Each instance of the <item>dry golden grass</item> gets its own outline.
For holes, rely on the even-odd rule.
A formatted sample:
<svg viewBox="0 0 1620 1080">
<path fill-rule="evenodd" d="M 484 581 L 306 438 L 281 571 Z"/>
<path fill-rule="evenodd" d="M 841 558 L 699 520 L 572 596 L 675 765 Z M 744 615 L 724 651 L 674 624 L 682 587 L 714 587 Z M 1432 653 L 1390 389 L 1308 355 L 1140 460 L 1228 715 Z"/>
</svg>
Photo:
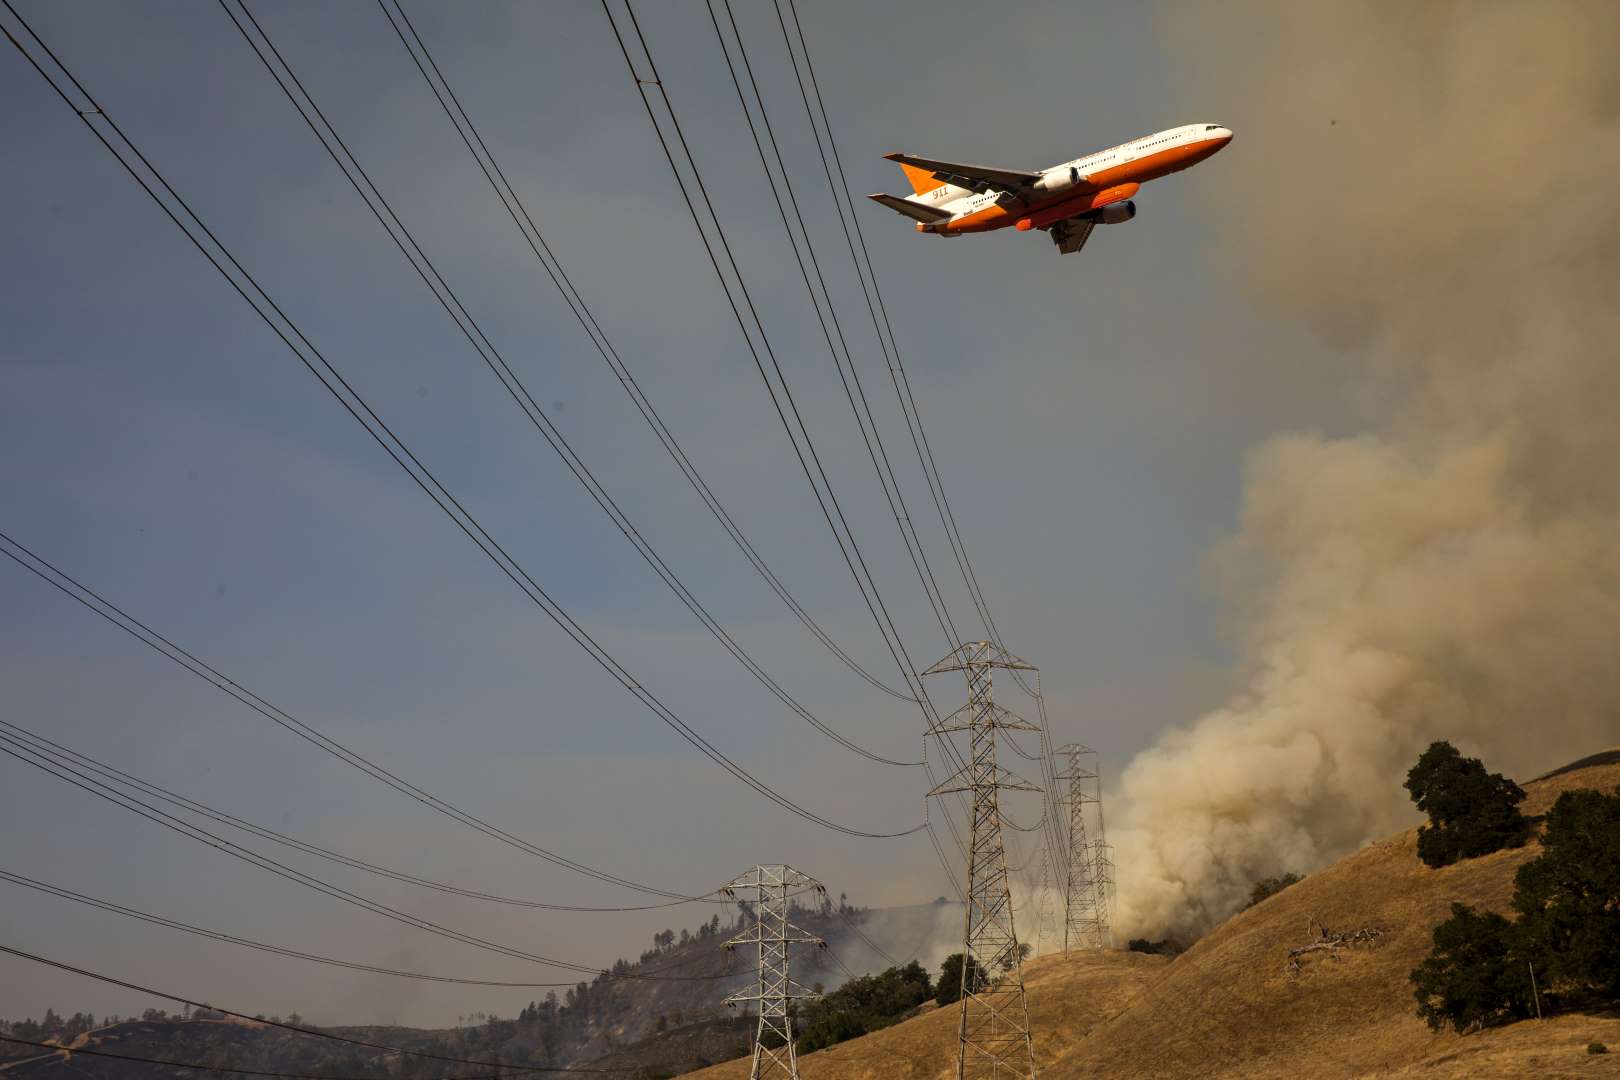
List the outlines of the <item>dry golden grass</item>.
<svg viewBox="0 0 1620 1080">
<path fill-rule="evenodd" d="M 1511 896 L 1513 873 L 1538 852 L 1535 844 L 1435 871 L 1416 859 L 1416 831 L 1410 830 L 1363 849 L 1224 923 L 1174 961 L 1127 952 L 1036 959 L 1025 971 L 1040 1074 L 1044 1078 L 1310 1077 L 1316 1080 L 1370 1076 L 1420 1076 L 1437 1080 L 1508 1077 L 1620 1077 L 1620 1017 L 1562 1016 L 1542 1022 L 1530 1021 L 1467 1036 L 1432 1032 L 1416 1017 L 1407 974 L 1430 949 L 1432 927 L 1447 917 L 1453 900 L 1505 912 Z M 954 1067 L 955 1009 L 943 1009 L 801 1059 L 805 1080 L 943 1080 Z M 1337 958 L 1308 953 L 1298 975 L 1287 971 L 1288 948 L 1307 942 L 1307 917 L 1340 931 L 1372 926 L 1384 932 L 1376 944 L 1345 949 Z M 1526 812 L 1540 814 L 1566 789 L 1620 787 L 1620 763 L 1603 763 L 1527 784 Z M 690 1075 L 703 1080 L 732 1080 L 748 1076 L 746 1059 Z M 1612 1047 L 1609 1055 L 1587 1056 L 1585 1046 L 1596 1039 Z"/>
<path fill-rule="evenodd" d="M 1165 957 L 1115 952 L 1102 956 L 1040 958 L 1025 967 L 1026 985 L 1038 1060 L 1044 1063 L 1071 1053 L 1088 1028 L 1129 1005 L 1130 1000 L 1167 969 Z M 911 1020 L 801 1058 L 801 1071 L 806 1080 L 934 1080 L 954 1070 L 958 1013 L 953 1006 L 930 1011 Z M 750 1066 L 746 1058 L 687 1075 L 704 1080 L 746 1080 Z"/>
</svg>

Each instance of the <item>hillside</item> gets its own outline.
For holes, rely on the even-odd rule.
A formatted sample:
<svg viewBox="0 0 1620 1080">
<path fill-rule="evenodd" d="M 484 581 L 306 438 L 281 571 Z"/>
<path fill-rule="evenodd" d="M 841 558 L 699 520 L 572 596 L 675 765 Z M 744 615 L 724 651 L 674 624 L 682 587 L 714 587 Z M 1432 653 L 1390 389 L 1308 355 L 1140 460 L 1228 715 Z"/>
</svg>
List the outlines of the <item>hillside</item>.
<svg viewBox="0 0 1620 1080">
<path fill-rule="evenodd" d="M 1036 959 L 1025 970 L 1042 1078 L 1289 1077 L 1421 1076 L 1427 1078 L 1620 1077 L 1620 1016 L 1560 1016 L 1543 1022 L 1529 1021 L 1468 1036 L 1431 1032 L 1415 1015 L 1407 974 L 1429 950 L 1431 928 L 1446 917 L 1453 900 L 1506 911 L 1516 869 L 1537 854 L 1536 845 L 1430 871 L 1416 858 L 1416 829 L 1376 842 L 1222 924 L 1174 961 L 1125 952 Z M 955 1011 L 947 1008 L 801 1059 L 806 1080 L 939 1080 L 954 1066 Z M 1526 813 L 1542 814 L 1565 789 L 1620 787 L 1620 752 L 1594 756 L 1527 784 Z M 1289 971 L 1288 949 L 1309 942 L 1309 921 L 1343 932 L 1368 927 L 1380 933 L 1372 942 L 1342 950 L 1337 961 L 1324 953 L 1306 954 L 1297 974 Z M 746 1059 L 692 1074 L 695 1080 L 736 1080 L 747 1075 Z M 1583 1049 L 1592 1040 L 1604 1041 L 1616 1052 L 1590 1057 Z"/>
<path fill-rule="evenodd" d="M 742 913 L 726 924 L 717 916 L 693 931 L 663 931 L 637 961 L 620 960 L 604 975 L 533 1002 L 514 1000 L 507 1018 L 479 1017 L 466 1026 L 444 1029 L 323 1025 L 336 1034 L 415 1051 L 530 1066 L 627 1067 L 671 1075 L 728 1059 L 747 1047 L 751 1032 L 722 1001 L 726 995 L 753 981 L 750 959 L 723 949 L 723 943 L 749 921 Z M 36 1023 L 0 1024 L 0 1034 L 164 1061 L 395 1080 L 431 1080 L 456 1068 L 417 1058 L 402 1058 L 395 1066 L 366 1051 L 249 1021 L 152 1014 L 143 1019 L 101 1024 L 86 1032 L 75 1014 L 72 1027 L 39 1031 Z M 867 938 L 888 950 L 912 950 L 960 922 L 960 907 L 943 902 L 877 910 L 850 907 L 841 902 L 794 910 L 794 922 L 826 938 L 848 963 L 874 969 L 887 965 L 866 943 Z M 90 1076 L 111 1080 L 190 1075 L 187 1070 L 51 1052 L 0 1041 L 0 1073 L 8 1078 Z M 812 957 L 823 966 L 799 972 L 807 981 L 839 981 L 824 953 Z"/>
</svg>

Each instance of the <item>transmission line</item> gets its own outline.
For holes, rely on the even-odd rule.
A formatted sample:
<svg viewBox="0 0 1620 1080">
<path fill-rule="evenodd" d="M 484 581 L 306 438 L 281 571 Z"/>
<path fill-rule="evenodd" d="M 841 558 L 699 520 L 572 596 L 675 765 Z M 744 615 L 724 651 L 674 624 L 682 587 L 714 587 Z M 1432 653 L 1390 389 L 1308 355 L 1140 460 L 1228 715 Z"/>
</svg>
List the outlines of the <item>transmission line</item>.
<svg viewBox="0 0 1620 1080">
<path fill-rule="evenodd" d="M 890 833 L 869 832 L 841 825 L 809 810 L 764 784 L 700 735 L 645 687 L 546 592 L 451 494 L 304 335 L 103 110 L 7 0 L 0 1 L 52 63 L 68 80 L 90 107 L 82 109 L 33 54 L 5 27 L 5 35 L 98 139 L 320 383 L 480 550 L 598 664 L 660 719 L 711 760 L 764 797 L 800 817 L 845 835 L 885 839 L 920 830 L 922 825 Z M 121 153 L 91 118 L 100 117 L 128 152 Z M 174 200 L 172 207 L 153 186 L 154 181 Z M 151 174 L 151 182 L 137 169 L 130 155 Z M 194 224 L 189 229 L 180 214 Z"/>
<path fill-rule="evenodd" d="M 555 982 L 505 981 L 441 975 L 396 969 L 317 954 L 264 942 L 188 923 L 165 916 L 148 912 L 1 869 L 0 880 L 34 891 L 110 913 L 200 937 L 287 958 L 348 970 L 436 983 L 503 988 L 557 988 L 574 986 L 578 980 Z M 696 961 L 685 962 L 652 969 L 649 975 L 671 970 Z M 728 973 L 705 978 L 715 980 L 727 978 L 733 973 Z"/>
<path fill-rule="evenodd" d="M 874 333 L 886 359 L 891 381 L 933 501 L 967 590 L 991 640 L 999 647 L 1006 648 L 971 563 L 944 486 L 901 355 L 860 222 L 852 201 L 847 180 L 794 0 L 788 0 L 799 48 L 803 52 L 804 70 L 800 71 L 799 58 L 779 0 L 772 0 L 775 13 L 842 232 L 871 317 Z M 1049 759 L 1051 744 L 1044 700 L 1040 699 L 1042 752 L 1048 759 L 1041 762 L 1049 822 L 1056 822 L 1056 782 Z M 1060 834 L 1049 837 L 1055 856 L 1066 850 Z M 1022 688 L 1033 693 L 1019 671 L 1012 674 Z M 784 181 L 792 199 L 792 186 L 783 164 Z M 748 67 L 746 50 L 738 33 L 739 48 Z M 804 231 L 807 246 L 811 245 L 808 229 Z M 763 101 L 760 97 L 761 115 L 765 117 Z M 826 130 L 826 144 L 822 140 L 822 127 Z M 835 166 L 840 180 L 832 178 Z M 957 640 L 953 632 L 951 645 Z"/>
<path fill-rule="evenodd" d="M 948 642 L 959 640 L 957 632 L 915 529 L 910 527 L 910 514 L 876 424 L 826 281 L 782 154 L 729 0 L 722 0 L 778 170 L 772 172 L 711 0 L 704 1 L 762 168 L 819 325 L 883 493 L 935 615 Z M 808 271 L 775 181 L 779 174 L 810 261 Z M 812 270 L 828 309 L 823 318 L 820 299 L 809 277 Z M 854 391 L 859 391 L 859 406 Z"/>
<path fill-rule="evenodd" d="M 755 78 L 745 43 L 728 0 L 723 1 L 743 65 L 777 168 L 772 172 L 727 44 L 714 11 L 713 0 L 705 0 L 711 21 L 764 174 L 822 332 L 875 472 L 910 558 L 943 634 L 953 647 L 958 640 L 956 626 L 915 527 L 873 413 L 818 258 L 760 89 Z M 820 286 L 834 333 L 830 333 L 799 247 L 798 235 L 802 235 L 813 273 Z M 941 733 L 946 752 L 960 769 L 967 765 L 953 741 Z M 800 234 L 795 235 L 775 181 L 779 175 Z M 967 848 L 947 812 L 946 821 L 955 843 L 967 859 Z M 930 770 L 929 775 L 931 789 L 940 786 Z M 930 728 L 937 726 L 924 711 Z M 838 347 L 834 347 L 833 334 L 837 335 Z M 941 865 L 949 872 L 948 862 Z"/>
<path fill-rule="evenodd" d="M 943 481 L 899 347 L 850 188 L 794 0 L 786 0 L 795 32 L 790 35 L 781 0 L 773 0 L 773 6 L 844 237 L 872 318 L 874 331 L 890 362 L 889 375 L 941 524 L 946 532 L 962 579 L 991 640 L 1004 650 L 1005 644 L 971 562 Z M 1068 847 L 1062 816 L 1057 810 L 1057 781 L 1051 760 L 1052 742 L 1044 697 L 1039 692 L 1039 672 L 1036 676 L 1036 688 L 1031 690 L 1022 673 L 1014 671 L 1013 679 L 1036 699 L 1039 715 L 1044 797 L 1051 836 L 1047 838 L 1053 860 L 1065 860 Z M 794 44 L 795 36 L 805 63 L 802 74 Z M 822 128 L 826 133 L 826 145 L 822 141 Z"/>
<path fill-rule="evenodd" d="M 846 651 L 812 618 L 765 562 L 717 497 L 662 419 L 590 309 L 477 128 L 399 1 L 393 0 L 393 12 L 385 0 L 377 1 L 413 62 L 542 268 L 560 293 L 595 348 L 702 501 L 759 574 L 801 622 L 836 658 L 876 689 L 904 701 L 915 700 L 909 693 L 897 691 L 875 677 Z"/>
<path fill-rule="evenodd" d="M 933 709 L 914 667 L 829 482 L 815 447 L 719 219 L 669 96 L 664 89 L 632 5 L 625 5 L 631 26 L 652 77 L 642 80 L 608 0 L 601 0 L 602 7 L 662 150 L 743 338 L 834 539 L 892 656 L 927 716 Z M 655 87 L 687 164 L 743 300 L 740 306 L 709 236 L 646 87 Z M 781 385 L 780 395 L 765 366 L 767 358 Z M 751 334 L 741 309 L 746 306 L 755 329 Z"/>
<path fill-rule="evenodd" d="M 702 178 L 701 171 L 691 153 L 678 117 L 658 75 L 655 62 L 635 15 L 633 5 L 627 0 L 626 9 L 633 31 L 653 77 L 650 81 L 641 79 L 637 73 L 624 38 L 607 2 L 603 0 L 603 9 L 608 18 L 630 73 L 636 84 L 637 90 L 677 184 L 692 220 L 724 291 L 740 331 L 768 390 L 797 453 L 801 464 L 817 498 L 821 500 L 821 492 L 799 447 L 793 426 L 788 423 L 785 412 L 776 397 L 775 388 L 766 372 L 757 348 L 745 324 L 739 307 L 702 223 L 685 180 L 676 164 L 672 149 L 654 110 L 646 86 L 655 86 L 672 126 L 696 185 L 700 197 L 703 201 L 719 241 L 753 321 L 756 331 L 782 386 L 784 396 L 787 400 L 797 422 L 800 435 L 804 441 L 834 508 L 838 508 L 836 497 L 832 492 L 830 481 L 822 468 L 809 432 L 803 421 L 760 318 L 747 287 L 747 283 L 731 251 L 725 232 Z M 873 598 L 868 600 L 868 605 L 879 624 L 880 632 L 884 631 L 887 622 L 886 640 L 893 639 L 890 650 L 908 680 L 908 686 L 912 685 L 916 670 L 888 611 L 877 591 L 876 582 L 872 578 L 850 532 L 849 537 L 850 545 L 855 554 L 855 561 L 850 560 L 849 554 L 845 552 L 845 560 L 864 595 L 869 583 Z M 927 730 L 932 733 L 939 718 L 919 678 L 916 684 L 916 693 L 919 705 L 922 709 Z M 965 767 L 965 762 L 954 744 L 947 737 L 941 739 L 947 754 L 955 760 L 958 766 Z M 948 814 L 945 819 L 957 847 L 966 855 L 966 848 Z M 823 502 L 823 512 L 842 550 L 843 541 Z M 786 218 L 781 201 L 773 186 L 772 192 L 786 227 Z M 950 871 L 948 861 L 942 859 L 942 866 L 954 885 L 954 875 Z M 805 270 L 796 245 L 794 251 L 803 276 Z M 865 583 L 855 568 L 856 561 L 867 575 Z M 923 760 L 932 785 L 936 780 L 926 764 L 926 748 Z M 940 847 L 930 828 L 931 840 L 938 853 Z M 843 521 L 842 509 L 838 509 L 839 520 Z M 754 136 L 757 150 L 759 146 L 757 132 Z M 750 131 L 754 131 L 751 119 L 749 118 Z M 925 799 L 925 823 L 927 819 L 926 803 Z M 819 319 L 821 313 L 818 306 L 817 313 Z M 840 366 L 840 378 L 844 377 Z M 838 357 L 834 350 L 835 363 Z M 923 572 L 919 566 L 919 576 Z M 925 592 L 928 587 L 925 580 Z M 877 614 L 882 611 L 882 618 Z M 811 290 L 813 300 L 815 293 Z M 844 521 L 846 532 L 848 527 Z M 845 387 L 848 393 L 847 381 Z"/>
<path fill-rule="evenodd" d="M 0 952 L 59 970 L 198 1009 L 205 1009 L 258 1024 L 349 1045 L 422 1059 L 506 1070 L 502 1075 L 529 1073 L 620 1073 L 627 1070 L 572 1067 L 517 1066 L 499 1062 L 448 1056 L 425 1051 L 387 1045 L 325 1031 L 258 1017 L 74 966 L 0 944 Z M 22 1040 L 7 1039 L 52 1050 L 108 1057 L 126 1057 Z M 245 1070 L 218 1070 L 211 1066 L 183 1066 L 206 1071 L 228 1071 L 241 1072 Z M 251 1075 L 286 1076 L 291 1074 L 245 1071 Z M 345 1080 L 332 1077 L 300 1077 L 299 1080 Z M 463 1077 L 458 1080 L 494 1080 L 494 1078 Z M 148 1061 L 147 1063 L 173 1065 L 177 1063 Z"/>
<path fill-rule="evenodd" d="M 732 902 L 713 893 L 704 896 L 642 905 L 605 906 L 560 904 L 498 895 L 433 880 L 395 870 L 325 848 L 248 821 L 138 777 L 0 718 L 0 726 L 13 734 L 0 733 L 0 739 L 52 757 L 69 759 L 73 766 L 176 807 L 305 854 L 396 881 L 487 902 L 530 909 L 565 912 L 620 913 L 664 909 L 696 902 L 728 904 Z"/>
<path fill-rule="evenodd" d="M 919 459 L 929 483 L 930 492 L 974 604 L 997 646 L 1005 647 L 979 587 L 948 500 L 903 363 L 859 219 L 849 195 L 849 186 L 798 16 L 795 0 L 788 0 L 810 84 L 840 182 L 834 183 L 804 80 L 781 8 L 780 0 L 772 0 L 795 77 L 839 218 L 870 311 L 875 296 L 877 309 L 872 312 L 875 331 L 882 347 L 887 330 L 887 355 L 893 359 L 889 371 Z M 848 220 L 854 224 L 853 240 L 843 211 L 848 204 Z M 861 258 L 856 258 L 854 240 L 858 240 Z M 871 294 L 866 293 L 866 277 L 871 279 Z M 884 330 L 877 330 L 879 316 Z M 861 276 L 863 263 L 867 276 Z"/>
<path fill-rule="evenodd" d="M 708 13 L 783 227 L 827 345 L 868 454 L 913 565 L 943 634 L 954 644 L 957 630 L 917 533 L 869 403 L 807 227 L 738 26 L 728 0 L 724 0 L 729 21 L 778 170 L 771 169 L 711 0 L 705 0 Z M 810 261 L 808 270 L 787 214 L 790 205 Z M 946 740 L 947 751 L 960 765 L 965 764 L 953 743 Z M 787 196 L 786 206 L 776 186 L 776 173 L 780 173 Z M 637 26 L 638 37 L 651 65 L 651 55 Z M 821 290 L 820 299 L 810 279 L 812 270 Z M 821 298 L 825 298 L 827 317 L 822 315 Z"/>
<path fill-rule="evenodd" d="M 598 870 L 525 841 L 413 785 L 306 724 L 240 684 L 115 605 L 0 530 L 0 553 L 75 601 L 197 677 L 314 746 L 425 805 L 504 844 L 558 866 L 612 884 L 651 894 L 684 901 L 702 898 L 650 886 Z"/>
<path fill-rule="evenodd" d="M 609 493 L 549 417 L 388 202 L 243 0 L 236 2 L 270 53 L 266 54 L 226 0 L 218 2 L 289 101 L 444 310 L 528 420 L 653 571 L 712 636 L 774 696 L 812 726 L 856 754 L 886 765 L 916 765 L 871 753 L 826 724 L 790 695 L 735 639 L 685 585 Z"/>
<path fill-rule="evenodd" d="M 631 28 L 652 78 L 641 79 L 625 38 L 606 0 L 601 2 L 639 96 L 695 228 L 721 286 L 740 332 L 791 442 L 801 466 L 844 558 L 895 660 L 915 694 L 930 734 L 939 719 L 900 635 L 844 517 L 763 324 L 697 164 L 692 155 L 677 114 L 657 72 L 656 65 L 631 3 L 625 3 Z M 686 180 L 676 162 L 675 153 L 648 92 L 648 86 L 655 88 L 696 188 L 742 298 L 741 306 L 733 292 Z M 960 764 L 965 763 L 955 745 L 944 738 L 945 752 Z M 764 364 L 767 357 L 783 390 L 780 398 Z M 946 821 L 959 850 L 967 851 L 947 814 Z M 754 328 L 752 335 L 741 311 L 746 306 Z M 848 546 L 834 519 L 834 510 L 848 537 Z M 794 422 L 788 420 L 788 411 L 793 414 Z"/>
<path fill-rule="evenodd" d="M 592 966 L 533 953 L 438 924 L 335 885 L 249 849 L 166 812 L 131 795 L 113 790 L 81 771 L 43 755 L 6 736 L 0 735 L 0 752 L 152 822 L 242 862 L 384 918 L 479 949 L 548 966 L 616 979 L 658 981 L 693 981 L 691 977 L 666 977 L 617 975 Z"/>
<path fill-rule="evenodd" d="M 828 288 L 810 231 L 805 223 L 790 172 L 783 158 L 765 102 L 754 74 L 747 47 L 737 23 L 729 0 L 722 0 L 748 83 L 751 89 L 776 165 L 774 172 L 767 158 L 745 96 L 724 35 L 715 14 L 713 0 L 705 0 L 712 24 L 754 143 L 756 154 L 764 171 L 784 229 L 792 246 L 801 276 L 816 312 L 823 336 L 838 368 L 844 391 L 861 430 L 868 454 L 899 527 L 909 555 L 942 630 L 952 646 L 958 642 L 956 627 L 950 616 L 948 603 L 928 561 L 926 552 L 906 504 L 899 480 L 885 447 L 836 310 L 832 295 Z M 954 527 L 955 521 L 943 496 L 943 483 L 937 477 L 937 467 L 933 462 L 913 396 L 902 392 L 902 384 L 897 375 L 904 377 L 903 367 L 899 362 L 897 347 L 891 341 L 886 343 L 883 330 L 879 325 L 878 313 L 866 288 L 865 278 L 861 277 L 861 263 L 844 216 L 838 188 L 833 179 L 821 137 L 787 29 L 778 2 L 777 15 L 822 165 L 853 265 L 860 280 L 879 346 L 886 359 L 893 353 L 894 363 L 887 365 L 921 465 L 929 483 L 942 523 L 951 539 L 952 549 L 970 594 L 996 644 L 1004 647 L 966 556 L 966 552 Z M 1061 827 L 1053 824 L 1059 818 L 1052 810 L 1055 805 L 1055 785 L 1050 760 L 1041 760 L 1043 779 L 1043 797 L 1047 807 L 1042 820 L 1047 833 L 1047 842 L 1055 854 L 1066 849 L 1055 830 Z M 798 249 L 798 236 L 802 236 L 806 252 L 828 310 L 828 314 L 843 354 L 843 364 L 822 315 L 817 295 Z M 778 173 L 798 229 L 797 236 L 789 223 L 787 210 L 775 184 Z M 1042 701 L 1042 727 L 1041 740 L 1044 754 L 1049 753 L 1050 745 Z M 946 739 L 947 751 L 960 766 L 965 764 L 953 743 Z M 965 848 L 952 823 L 951 831 L 959 848 Z M 861 402 L 857 408 L 855 393 L 851 393 L 851 380 Z M 1014 672 L 1015 678 L 1027 689 L 1020 673 Z M 843 199 L 848 200 L 847 183 Z M 883 320 L 887 324 L 886 307 Z M 866 435 L 868 426 L 872 435 Z"/>
<path fill-rule="evenodd" d="M 136 1055 L 117 1053 L 80 1047 L 67 1047 L 57 1044 L 0 1035 L 0 1042 L 39 1048 L 66 1055 L 79 1055 L 212 1073 L 274 1078 L 281 1080 L 375 1080 L 375 1078 L 353 1077 L 335 1077 L 330 1075 L 246 1068 L 159 1059 Z M 462 1077 L 458 1080 L 497 1080 L 506 1074 L 488 1074 L 483 1076 Z"/>
</svg>

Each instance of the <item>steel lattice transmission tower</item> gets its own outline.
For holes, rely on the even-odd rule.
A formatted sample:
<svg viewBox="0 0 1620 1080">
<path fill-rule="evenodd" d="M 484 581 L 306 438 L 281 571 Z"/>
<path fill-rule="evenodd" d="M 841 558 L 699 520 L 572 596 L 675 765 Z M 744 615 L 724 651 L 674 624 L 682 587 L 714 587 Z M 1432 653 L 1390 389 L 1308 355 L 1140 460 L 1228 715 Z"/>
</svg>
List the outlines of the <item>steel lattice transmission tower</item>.
<svg viewBox="0 0 1620 1080">
<path fill-rule="evenodd" d="M 826 892 L 820 882 L 786 865 L 759 865 L 729 883 L 724 891 L 731 895 L 740 890 L 753 891 L 754 925 L 726 942 L 727 949 L 750 944 L 757 945 L 757 986 L 728 996 L 725 1003 L 731 1007 L 758 1002 L 759 1018 L 754 1042 L 750 1080 L 775 1077 L 799 1080 L 790 1002 L 820 996 L 792 981 L 789 972 L 789 946 L 803 943 L 825 948 L 824 941 L 789 922 L 790 898 L 806 891 Z"/>
<path fill-rule="evenodd" d="M 1039 881 L 1036 894 L 1038 898 L 1037 925 L 1035 940 L 1035 955 L 1041 955 L 1045 943 L 1053 934 L 1052 916 L 1053 912 L 1050 845 L 1045 845 L 1042 851 Z"/>
<path fill-rule="evenodd" d="M 1087 762 L 1096 752 L 1078 743 L 1061 747 L 1054 753 L 1067 757 L 1067 765 L 1055 775 L 1067 784 L 1060 798 L 1067 811 L 1069 849 L 1067 853 L 1064 887 L 1064 948 L 1099 949 L 1111 947 L 1111 889 L 1113 878 L 1112 861 L 1101 833 L 1099 772 Z M 1097 836 L 1089 839 L 1086 812 L 1087 806 L 1096 806 L 1099 817 Z"/>
<path fill-rule="evenodd" d="M 932 789 L 930 796 L 962 791 L 971 795 L 971 840 L 968 854 L 966 906 L 957 1080 L 1034 1078 L 1036 1073 L 1022 973 L 1020 951 L 1014 925 L 999 799 L 1002 790 L 1039 792 L 1043 790 L 1003 769 L 997 764 L 996 733 L 1003 730 L 1040 730 L 993 701 L 993 670 L 1034 670 L 1033 666 L 989 642 L 963 643 L 923 675 L 964 672 L 968 685 L 968 704 L 939 723 L 935 733 L 969 732 L 970 752 L 964 768 Z"/>
<path fill-rule="evenodd" d="M 1099 903 L 1105 917 L 1104 929 L 1108 948 L 1113 946 L 1113 938 L 1111 928 L 1112 919 L 1115 912 L 1115 871 L 1111 844 L 1107 841 L 1101 796 L 1100 767 L 1096 778 L 1097 818 L 1098 833 L 1092 842 L 1094 874 L 1097 885 Z"/>
</svg>

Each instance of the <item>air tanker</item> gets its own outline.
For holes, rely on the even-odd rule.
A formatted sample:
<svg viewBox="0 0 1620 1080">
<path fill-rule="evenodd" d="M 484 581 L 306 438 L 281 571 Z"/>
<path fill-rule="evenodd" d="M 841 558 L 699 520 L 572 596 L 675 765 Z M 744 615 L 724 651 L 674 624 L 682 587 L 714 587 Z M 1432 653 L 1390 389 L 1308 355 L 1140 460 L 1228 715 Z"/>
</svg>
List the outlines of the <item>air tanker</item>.
<svg viewBox="0 0 1620 1080">
<path fill-rule="evenodd" d="M 1129 222 L 1136 214 L 1135 196 L 1143 183 L 1189 168 L 1218 152 L 1230 142 L 1234 133 L 1219 124 L 1207 123 L 1176 127 L 1035 172 L 951 163 L 897 152 L 884 155 L 900 165 L 915 192 L 905 198 L 885 193 L 872 194 L 870 198 L 916 221 L 916 231 L 948 237 L 1013 227 L 1020 231 L 1046 230 L 1061 254 L 1079 253 L 1096 225 Z"/>
</svg>

